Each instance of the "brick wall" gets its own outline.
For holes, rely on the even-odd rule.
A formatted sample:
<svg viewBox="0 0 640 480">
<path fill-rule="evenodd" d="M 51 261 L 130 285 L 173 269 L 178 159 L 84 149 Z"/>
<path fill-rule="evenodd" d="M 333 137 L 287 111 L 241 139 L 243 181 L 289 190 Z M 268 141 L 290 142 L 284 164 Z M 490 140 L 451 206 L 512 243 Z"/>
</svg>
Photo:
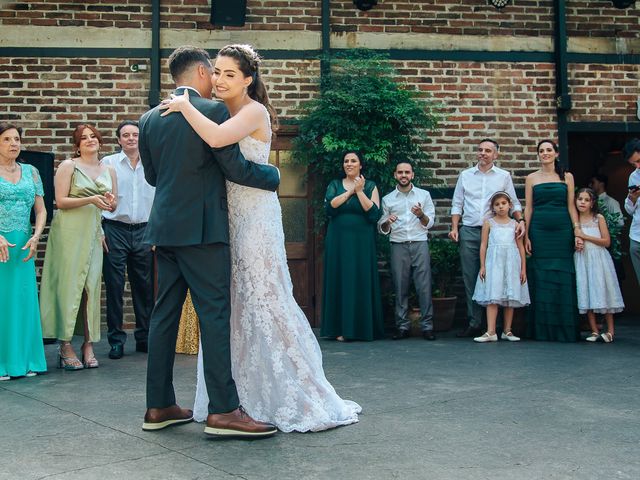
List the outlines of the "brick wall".
<svg viewBox="0 0 640 480">
<path fill-rule="evenodd" d="M 570 74 L 569 82 L 573 105 L 569 115 L 570 121 L 629 122 L 638 122 L 636 103 L 639 99 L 640 66 L 634 65 L 571 64 L 569 70 Z"/>
<path fill-rule="evenodd" d="M 463 35 L 550 36 L 553 30 L 553 0 L 515 0 L 508 7 L 498 11 L 485 0 L 383 0 L 372 10 L 365 12 L 357 10 L 351 0 L 332 0 L 330 4 L 332 15 L 331 23 L 333 32 L 369 32 L 403 34 L 409 33 Z M 150 28 L 151 8 L 149 1 L 103 2 L 96 0 L 67 0 L 63 2 L 21 2 L 0 10 L 0 25 L 65 26 L 79 26 L 103 28 Z M 569 35 L 579 37 L 622 37 L 635 38 L 640 24 L 640 12 L 639 8 L 617 9 L 607 0 L 567 1 L 567 26 Z M 225 30 L 292 31 L 321 31 L 321 0 L 247 0 L 246 27 L 224 27 Z M 175 0 L 161 3 L 161 27 L 165 29 L 200 29 L 205 30 L 222 29 L 209 24 L 211 2 L 207 0 Z"/>
<path fill-rule="evenodd" d="M 403 80 L 442 104 L 445 117 L 439 131 L 434 134 L 428 148 L 439 177 L 450 186 L 454 186 L 459 171 L 475 162 L 475 143 L 472 139 L 479 139 L 489 136 L 498 138 L 501 145 L 501 156 L 515 176 L 522 178 L 534 168 L 531 162 L 536 160 L 530 149 L 540 137 L 554 136 L 556 130 L 554 97 L 555 85 L 553 64 L 539 64 L 495 62 L 439 62 L 405 62 L 399 70 L 403 74 Z"/>
<path fill-rule="evenodd" d="M 3 25 L 61 26 L 84 26 L 104 28 L 151 28 L 151 6 L 149 1 L 134 1 L 106 3 L 95 0 L 68 0 L 63 2 L 30 2 L 16 3 L 0 11 L 0 18 Z M 207 4 L 205 0 L 200 4 Z"/>
<path fill-rule="evenodd" d="M 134 73 L 128 67 L 138 59 L 48 58 L 4 58 L 0 59 L 0 101 L 2 105 L 0 119 L 19 121 L 24 129 L 23 142 L 28 149 L 54 152 L 58 162 L 68 157 L 74 150 L 71 138 L 72 129 L 79 123 L 88 122 L 95 124 L 105 139 L 104 151 L 110 152 L 117 147 L 114 137 L 115 125 L 127 118 L 137 118 L 147 110 L 148 75 L 144 72 Z"/>
<path fill-rule="evenodd" d="M 53 152 L 58 163 L 74 153 L 71 133 L 76 124 L 87 122 L 94 124 L 103 135 L 105 142 L 103 149 L 105 153 L 111 153 L 118 147 L 114 136 L 115 127 L 124 119 L 138 119 L 148 108 L 149 77 L 147 72 L 131 72 L 130 65 L 141 62 L 145 63 L 147 59 L 71 58 L 5 58 L 0 58 L 0 120 L 12 120 L 20 123 L 24 127 L 23 142 L 28 149 Z M 282 119 L 291 119 L 300 114 L 301 105 L 318 92 L 319 61 L 265 61 L 262 71 L 270 96 Z M 167 70 L 162 72 L 161 97 L 167 97 L 174 87 Z"/>
</svg>

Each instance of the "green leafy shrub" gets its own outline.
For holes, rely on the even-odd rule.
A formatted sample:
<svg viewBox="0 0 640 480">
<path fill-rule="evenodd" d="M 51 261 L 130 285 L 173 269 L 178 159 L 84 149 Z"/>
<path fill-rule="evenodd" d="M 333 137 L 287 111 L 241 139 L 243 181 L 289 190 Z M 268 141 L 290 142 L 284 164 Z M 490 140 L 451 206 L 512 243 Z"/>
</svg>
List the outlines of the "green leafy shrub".
<svg viewBox="0 0 640 480">
<path fill-rule="evenodd" d="M 621 214 L 617 212 L 610 212 L 607 208 L 603 200 L 599 198 L 598 203 L 598 208 L 600 212 L 604 217 L 611 237 L 611 243 L 608 249 L 611 255 L 614 260 L 619 260 L 622 255 L 621 243 L 620 238 L 622 230 L 622 226 L 619 225 L 619 221 L 621 217 Z"/>
<path fill-rule="evenodd" d="M 460 261 L 459 257 L 458 244 L 446 238 L 432 238 L 429 243 L 433 284 L 433 297 L 448 297 L 453 296 L 453 290 L 455 282 L 460 273 Z"/>
<path fill-rule="evenodd" d="M 316 213 L 316 228 L 324 225 L 325 220 L 322 202 L 326 187 L 331 179 L 338 178 L 342 175 L 342 159 L 345 151 L 354 150 L 361 152 L 365 165 L 363 176 L 376 182 L 381 197 L 394 187 L 393 168 L 397 161 L 408 160 L 413 163 L 416 175 L 415 184 L 424 184 L 430 176 L 424 166 L 428 157 L 420 145 L 438 125 L 439 117 L 436 105 L 399 81 L 400 76 L 386 56 L 366 50 L 349 50 L 325 59 L 331 66 L 323 80 L 320 95 L 305 106 L 304 115 L 300 120 L 298 136 L 294 142 L 294 159 L 308 166 L 308 175 L 312 176 L 315 186 L 314 206 Z"/>
</svg>

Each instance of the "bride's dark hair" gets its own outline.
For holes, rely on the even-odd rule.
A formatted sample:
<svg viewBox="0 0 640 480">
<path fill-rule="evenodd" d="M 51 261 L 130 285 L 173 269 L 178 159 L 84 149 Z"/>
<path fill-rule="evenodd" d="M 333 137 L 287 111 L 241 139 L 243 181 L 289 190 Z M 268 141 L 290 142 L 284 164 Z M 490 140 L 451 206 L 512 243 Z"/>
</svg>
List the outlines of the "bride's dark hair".
<svg viewBox="0 0 640 480">
<path fill-rule="evenodd" d="M 247 92 L 249 97 L 265 106 L 270 115 L 272 131 L 277 131 L 279 126 L 277 114 L 269 99 L 265 85 L 261 78 L 259 69 L 262 59 L 254 49 L 250 45 L 235 44 L 225 46 L 219 50 L 217 55 L 235 59 L 238 65 L 239 70 L 246 76 L 250 76 L 252 80 L 251 84 L 247 87 Z"/>
</svg>

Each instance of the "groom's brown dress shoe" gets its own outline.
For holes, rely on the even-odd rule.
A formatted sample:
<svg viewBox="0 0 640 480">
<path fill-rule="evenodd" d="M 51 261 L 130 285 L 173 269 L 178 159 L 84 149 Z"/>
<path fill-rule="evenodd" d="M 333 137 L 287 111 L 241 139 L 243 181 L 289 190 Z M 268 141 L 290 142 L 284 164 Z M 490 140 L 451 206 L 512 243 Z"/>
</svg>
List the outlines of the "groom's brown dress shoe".
<svg viewBox="0 0 640 480">
<path fill-rule="evenodd" d="M 153 431 L 163 429 L 173 425 L 187 423 L 193 421 L 193 414 L 192 410 L 180 408 L 177 404 L 166 408 L 149 408 L 145 415 L 142 429 L 146 431 Z"/>
<path fill-rule="evenodd" d="M 277 432 L 277 428 L 273 424 L 256 421 L 247 414 L 241 406 L 239 408 L 231 412 L 223 414 L 209 414 L 207 418 L 207 423 L 203 433 L 208 435 L 220 437 L 264 438 L 272 436 Z"/>
</svg>

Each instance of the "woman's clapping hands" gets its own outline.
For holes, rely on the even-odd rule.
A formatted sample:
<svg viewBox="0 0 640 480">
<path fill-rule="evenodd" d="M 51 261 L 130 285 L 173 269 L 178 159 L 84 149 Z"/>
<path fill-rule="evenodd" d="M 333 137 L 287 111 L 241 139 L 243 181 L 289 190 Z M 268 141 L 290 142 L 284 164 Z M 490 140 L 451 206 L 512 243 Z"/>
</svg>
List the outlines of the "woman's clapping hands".
<svg viewBox="0 0 640 480">
<path fill-rule="evenodd" d="M 360 175 L 354 179 L 354 190 L 356 194 L 363 191 L 365 184 L 365 180 L 364 176 Z"/>
</svg>

